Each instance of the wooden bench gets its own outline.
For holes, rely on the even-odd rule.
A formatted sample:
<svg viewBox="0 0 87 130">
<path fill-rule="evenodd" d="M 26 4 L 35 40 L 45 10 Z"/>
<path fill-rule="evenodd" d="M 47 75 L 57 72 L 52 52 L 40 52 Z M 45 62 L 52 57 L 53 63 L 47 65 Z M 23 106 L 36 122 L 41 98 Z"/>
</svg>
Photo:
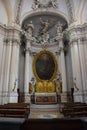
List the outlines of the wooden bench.
<svg viewBox="0 0 87 130">
<path fill-rule="evenodd" d="M 81 111 L 83 112 L 79 111 L 81 112 L 72 112 L 70 113 L 70 117 L 87 117 L 87 111 Z"/>
<path fill-rule="evenodd" d="M 65 117 L 80 117 L 87 116 L 87 104 L 83 103 L 78 103 L 76 104 L 72 104 L 68 105 L 70 104 L 64 106 L 62 109 L 62 113 L 63 113 Z M 77 104 L 78 104 L 78 105 L 77 106 Z"/>
<path fill-rule="evenodd" d="M 27 111 L 23 109 L 4 109 L 0 110 L 0 112 L 1 116 L 6 117 L 19 117 L 17 118 L 21 117 L 24 118 L 28 118 L 28 116 L 29 112 L 25 112 Z"/>
<path fill-rule="evenodd" d="M 23 118 L 28 118 L 29 112 L 30 114 L 30 109 L 28 105 L 29 104 L 22 103 L 24 104 L 20 103 L 22 104 L 18 103 L 17 104 L 15 103 L 8 103 L 10 104 L 0 105 L 0 116 L 3 117 L 10 117 Z M 28 107 L 27 108 L 27 106 L 28 106 Z"/>
</svg>

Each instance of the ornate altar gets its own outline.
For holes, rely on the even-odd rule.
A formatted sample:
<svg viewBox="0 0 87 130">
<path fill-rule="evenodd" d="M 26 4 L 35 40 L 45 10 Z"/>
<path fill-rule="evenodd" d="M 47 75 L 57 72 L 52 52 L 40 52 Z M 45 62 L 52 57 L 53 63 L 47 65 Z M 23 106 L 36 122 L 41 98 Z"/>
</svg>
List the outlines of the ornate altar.
<svg viewBox="0 0 87 130">
<path fill-rule="evenodd" d="M 34 87 L 35 103 L 42 104 L 57 103 L 56 87 L 56 84 L 54 80 L 57 74 L 57 69 L 58 65 L 55 57 L 50 51 L 44 50 L 42 51 L 35 56 L 33 62 L 33 71 L 36 78 L 36 81 Z"/>
<path fill-rule="evenodd" d="M 35 88 L 35 102 L 38 103 L 56 103 L 57 102 L 56 93 L 56 84 L 54 82 L 50 81 L 41 81 L 43 82 L 39 81 L 41 82 L 37 82 Z"/>
</svg>

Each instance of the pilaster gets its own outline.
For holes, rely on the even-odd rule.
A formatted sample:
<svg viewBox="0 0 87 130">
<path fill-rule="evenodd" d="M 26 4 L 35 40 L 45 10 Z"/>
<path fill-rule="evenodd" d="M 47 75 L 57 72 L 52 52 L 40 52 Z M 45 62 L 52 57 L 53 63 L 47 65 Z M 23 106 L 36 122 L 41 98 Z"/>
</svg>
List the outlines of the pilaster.
<svg viewBox="0 0 87 130">
<path fill-rule="evenodd" d="M 74 26 L 73 29 L 70 29 L 71 33 L 70 48 L 71 46 L 71 55 L 72 59 L 73 79 L 74 95 L 74 101 L 79 102 L 84 102 L 84 95 L 83 91 L 84 91 L 86 87 L 85 88 L 86 84 L 86 81 L 85 76 L 86 78 L 85 74 L 86 75 L 85 71 L 86 67 L 85 66 L 84 55 L 84 51 L 83 47 L 84 45 L 82 41 L 81 43 L 82 38 L 83 40 L 85 36 L 84 37 L 82 33 L 82 29 L 83 28 L 79 27 Z"/>
<path fill-rule="evenodd" d="M 31 47 L 33 35 L 34 25 L 32 24 L 32 20 L 28 25 L 27 27 L 27 31 L 25 33 L 26 39 L 26 43 L 25 56 L 25 75 L 24 88 L 24 98 L 25 102 L 28 102 L 29 104 L 30 101 L 29 88 L 30 76 L 31 78 L 30 74 L 31 70 L 30 72 L 30 56 L 32 52 L 31 51 Z"/>
<path fill-rule="evenodd" d="M 61 61 L 61 70 L 62 84 L 62 89 L 61 98 L 61 102 L 67 102 L 68 99 L 67 94 L 67 84 L 66 71 L 65 61 L 64 50 L 63 38 L 62 34 L 58 36 L 57 39 L 59 43 L 60 59 Z"/>
<path fill-rule="evenodd" d="M 15 27 L 14 28 L 12 27 L 8 27 L 8 31 L 9 33 L 7 35 L 9 40 L 9 37 L 12 45 L 11 50 L 10 62 L 9 69 L 10 67 L 9 72 L 8 88 L 8 102 L 18 102 L 18 96 L 17 92 L 18 86 L 18 74 L 19 60 L 19 53 L 20 39 L 20 34 L 21 30 L 19 28 Z"/>
<path fill-rule="evenodd" d="M 2 102 L 3 100 L 3 104 L 4 104 L 8 103 L 8 88 L 9 78 L 10 66 L 11 58 L 12 44 L 12 39 L 8 38 L 5 38 L 4 40 L 6 47 L 6 53 L 5 57 L 6 57 L 5 61 L 4 65 L 5 63 L 4 71 L 5 71 L 4 75 L 5 73 L 3 81 L 3 92 L 2 93 L 4 94 L 3 98 Z"/>
<path fill-rule="evenodd" d="M 25 102 L 29 102 L 29 50 L 30 49 L 26 48 L 25 55 L 25 77 L 24 90 L 24 98 Z"/>
<path fill-rule="evenodd" d="M 5 75 L 5 71 L 6 57 L 6 45 L 4 41 L 3 46 L 3 50 L 1 63 L 1 67 L 0 80 L 0 104 L 3 104 L 3 96 L 4 98 L 3 89 L 3 84 Z"/>
<path fill-rule="evenodd" d="M 17 96 L 18 82 L 18 69 L 19 65 L 18 67 L 19 63 L 19 47 L 20 43 L 19 39 L 13 39 L 12 44 L 13 45 L 12 48 L 11 56 L 10 69 L 9 79 L 8 92 L 9 102 L 17 102 L 18 98 L 17 100 Z"/>
</svg>

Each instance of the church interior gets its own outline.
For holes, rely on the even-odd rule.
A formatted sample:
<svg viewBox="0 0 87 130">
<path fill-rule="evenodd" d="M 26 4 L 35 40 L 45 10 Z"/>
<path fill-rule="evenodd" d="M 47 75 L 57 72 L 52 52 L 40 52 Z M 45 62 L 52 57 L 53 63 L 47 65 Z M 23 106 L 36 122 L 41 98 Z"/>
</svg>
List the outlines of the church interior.
<svg viewBox="0 0 87 130">
<path fill-rule="evenodd" d="M 86 14 L 87 0 L 0 0 L 0 63 L 0 130 L 12 129 L 17 130 L 29 130 L 38 129 L 53 130 L 54 128 L 57 130 L 59 129 L 64 130 L 86 130 L 87 128 L 87 49 L 87 16 Z"/>
</svg>

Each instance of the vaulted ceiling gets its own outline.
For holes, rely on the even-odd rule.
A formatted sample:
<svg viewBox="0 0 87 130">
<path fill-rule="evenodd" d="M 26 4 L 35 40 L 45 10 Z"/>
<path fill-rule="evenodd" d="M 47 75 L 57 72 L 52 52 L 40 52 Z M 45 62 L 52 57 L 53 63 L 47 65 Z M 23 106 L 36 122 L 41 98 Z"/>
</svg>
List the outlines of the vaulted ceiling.
<svg viewBox="0 0 87 130">
<path fill-rule="evenodd" d="M 22 24 L 22 23 L 31 12 L 33 12 L 32 8 L 33 0 L 0 0 L 0 23 L 8 25 L 14 25 L 14 23 L 18 24 Z M 69 23 L 75 22 L 77 24 L 83 24 L 87 22 L 86 8 L 87 6 L 87 0 L 57 0 L 58 4 L 58 9 L 56 10 L 60 15 L 65 17 Z"/>
</svg>

